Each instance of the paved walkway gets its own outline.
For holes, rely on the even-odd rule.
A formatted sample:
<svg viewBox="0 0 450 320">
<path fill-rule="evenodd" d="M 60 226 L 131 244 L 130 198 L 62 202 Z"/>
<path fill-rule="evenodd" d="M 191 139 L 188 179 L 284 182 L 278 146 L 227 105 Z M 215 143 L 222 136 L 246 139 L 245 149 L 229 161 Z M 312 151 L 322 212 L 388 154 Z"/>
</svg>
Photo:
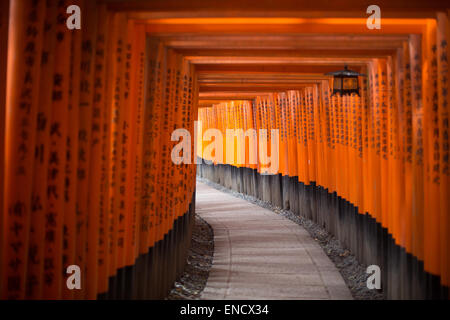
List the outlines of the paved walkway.
<svg viewBox="0 0 450 320">
<path fill-rule="evenodd" d="M 214 230 L 215 249 L 213 263 L 207 284 L 202 294 L 202 299 L 312 299 L 352 299 L 351 294 L 339 272 L 320 247 L 311 237 L 307 231 L 293 222 L 268 210 L 241 199 L 232 196 L 198 182 L 196 200 L 196 212 L 210 224 Z"/>
</svg>

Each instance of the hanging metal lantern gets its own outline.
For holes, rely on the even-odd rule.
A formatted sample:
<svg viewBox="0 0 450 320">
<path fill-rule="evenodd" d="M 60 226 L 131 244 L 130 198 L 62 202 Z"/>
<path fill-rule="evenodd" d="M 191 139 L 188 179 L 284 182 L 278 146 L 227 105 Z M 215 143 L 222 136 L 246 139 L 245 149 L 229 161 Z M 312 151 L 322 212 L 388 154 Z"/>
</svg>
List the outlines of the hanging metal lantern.
<svg viewBox="0 0 450 320">
<path fill-rule="evenodd" d="M 337 93 L 341 95 L 349 95 L 353 93 L 359 94 L 359 85 L 358 76 L 366 76 L 365 74 L 361 74 L 352 70 L 348 69 L 347 65 L 345 65 L 343 70 L 332 72 L 326 73 L 326 75 L 333 75 L 333 95 Z"/>
</svg>

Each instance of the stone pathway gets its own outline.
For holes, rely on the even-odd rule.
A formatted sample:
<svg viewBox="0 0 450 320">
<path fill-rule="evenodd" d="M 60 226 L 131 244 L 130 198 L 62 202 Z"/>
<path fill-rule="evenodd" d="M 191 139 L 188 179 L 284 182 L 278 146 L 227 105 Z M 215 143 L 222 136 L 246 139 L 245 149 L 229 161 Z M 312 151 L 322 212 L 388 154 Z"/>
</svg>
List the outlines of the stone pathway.
<svg viewBox="0 0 450 320">
<path fill-rule="evenodd" d="M 214 254 L 213 263 L 206 286 L 201 296 L 202 299 L 234 299 L 238 300 L 253 299 L 352 299 L 350 292 L 337 269 L 320 247 L 311 237 L 307 231 L 293 222 L 270 211 L 243 200 L 221 192 L 202 183 L 197 182 L 196 207 L 196 212 L 210 224 L 214 231 Z"/>
</svg>

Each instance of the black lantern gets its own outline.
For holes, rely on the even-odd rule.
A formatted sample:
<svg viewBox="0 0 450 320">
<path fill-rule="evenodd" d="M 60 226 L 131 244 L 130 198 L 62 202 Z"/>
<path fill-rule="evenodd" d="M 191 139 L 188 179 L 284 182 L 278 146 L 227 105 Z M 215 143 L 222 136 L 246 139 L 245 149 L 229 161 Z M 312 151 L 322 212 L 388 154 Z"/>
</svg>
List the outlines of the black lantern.
<svg viewBox="0 0 450 320">
<path fill-rule="evenodd" d="M 359 85 L 358 76 L 365 76 L 365 74 L 361 74 L 352 70 L 347 69 L 349 68 L 345 65 L 343 70 L 332 72 L 326 73 L 326 75 L 333 75 L 333 95 L 339 93 L 342 95 L 348 95 L 354 93 L 359 94 Z"/>
</svg>

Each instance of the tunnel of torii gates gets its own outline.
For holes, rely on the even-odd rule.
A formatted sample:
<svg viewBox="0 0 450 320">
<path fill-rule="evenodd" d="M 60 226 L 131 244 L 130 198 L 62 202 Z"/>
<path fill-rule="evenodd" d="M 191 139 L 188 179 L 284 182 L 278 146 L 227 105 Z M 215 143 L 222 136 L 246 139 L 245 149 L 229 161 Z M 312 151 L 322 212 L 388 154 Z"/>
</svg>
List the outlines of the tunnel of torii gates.
<svg viewBox="0 0 450 320">
<path fill-rule="evenodd" d="M 449 62 L 449 10 L 447 1 L 376 1 L 381 10 L 381 29 L 368 29 L 366 9 L 370 2 L 350 0 L 333 5 L 324 0 L 306 1 L 187 1 L 1 0 L 0 9 L 0 170 L 1 232 L 0 295 L 2 299 L 78 299 L 163 298 L 182 271 L 190 242 L 194 214 L 196 174 L 266 201 L 317 222 L 339 239 L 364 265 L 379 265 L 382 276 L 382 289 L 386 298 L 447 298 L 450 281 Z M 332 77 L 325 74 L 345 67 L 367 75 L 359 77 L 360 95 L 331 95 Z M 186 128 L 192 143 L 180 152 L 187 163 L 176 164 L 171 160 L 174 148 L 189 137 L 171 139 L 174 129 Z M 68 29 L 68 5 L 81 7 L 81 29 Z M 80 267 L 81 289 L 68 287 L 67 278 Z M 221 153 L 217 138 L 205 132 L 218 128 L 226 142 Z M 226 136 L 226 129 L 243 129 L 245 136 Z M 265 160 L 278 161 L 273 167 Z"/>
</svg>

